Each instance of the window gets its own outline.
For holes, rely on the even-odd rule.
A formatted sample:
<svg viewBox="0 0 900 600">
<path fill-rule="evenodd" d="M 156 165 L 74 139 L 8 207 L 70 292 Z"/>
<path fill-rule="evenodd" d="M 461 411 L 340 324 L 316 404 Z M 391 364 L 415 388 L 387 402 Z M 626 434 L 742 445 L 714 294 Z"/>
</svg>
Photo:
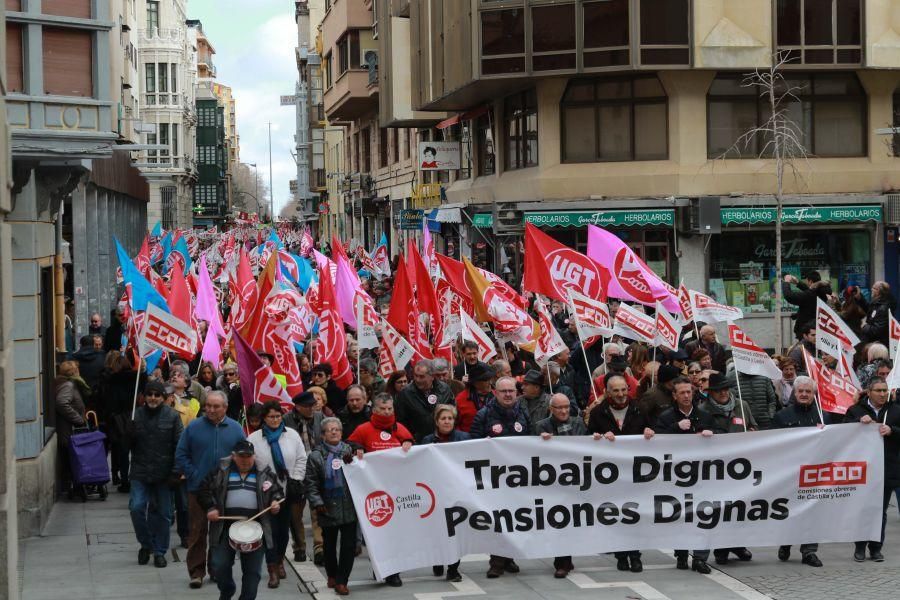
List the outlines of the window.
<svg viewBox="0 0 900 600">
<path fill-rule="evenodd" d="M 640 65 L 690 65 L 690 13 L 689 0 L 640 0 Z"/>
<path fill-rule="evenodd" d="M 532 89 L 507 98 L 504 103 L 504 111 L 506 146 L 505 166 L 507 170 L 536 166 L 538 162 L 538 136 L 536 91 Z"/>
<path fill-rule="evenodd" d="M 20 24 L 8 22 L 6 26 L 6 55 L 7 81 L 7 92 L 24 92 L 24 86 L 23 34 L 23 26 Z"/>
<path fill-rule="evenodd" d="M 598 2 L 585 2 L 583 6 L 583 59 L 585 68 L 625 66 L 630 64 L 630 33 L 628 0 L 603 0 Z"/>
<path fill-rule="evenodd" d="M 177 94 L 178 90 L 177 77 L 178 76 L 177 63 L 171 63 L 170 68 L 171 83 L 170 90 L 173 94 Z"/>
<path fill-rule="evenodd" d="M 388 130 L 382 127 L 379 131 L 379 167 L 383 168 L 388 166 Z"/>
<path fill-rule="evenodd" d="M 576 65 L 576 7 L 574 3 L 558 5 L 540 5 L 531 7 L 532 45 L 532 71 L 544 71 L 574 69 Z"/>
<path fill-rule="evenodd" d="M 361 68 L 359 33 L 358 30 L 352 30 L 339 40 L 337 44 L 339 75 L 350 69 L 357 69 Z"/>
<path fill-rule="evenodd" d="M 156 92 L 156 67 L 155 63 L 146 63 L 145 66 L 146 91 L 149 95 Z"/>
<path fill-rule="evenodd" d="M 370 132 L 369 127 L 361 131 L 359 135 L 360 148 L 359 161 L 359 172 L 364 173 L 371 171 L 371 164 L 370 160 L 371 154 L 371 147 Z"/>
<path fill-rule="evenodd" d="M 864 156 L 867 150 L 866 141 L 867 119 L 866 96 L 855 74 L 849 73 L 824 73 L 802 74 L 791 73 L 785 76 L 785 85 L 795 90 L 796 99 L 783 105 L 787 116 L 797 127 L 803 144 L 811 156 L 830 157 Z M 719 75 L 712 84 L 708 96 L 708 156 L 713 157 L 720 156 L 732 147 L 741 135 L 764 124 L 769 118 L 768 100 L 758 97 L 755 89 L 741 87 L 742 77 L 738 75 Z M 738 158 L 757 157 L 764 151 L 766 140 L 758 135 L 748 147 L 732 149 L 729 155 Z"/>
<path fill-rule="evenodd" d="M 158 162 L 157 156 L 159 152 L 156 150 L 148 150 L 148 163 L 154 164 Z M 157 144 L 157 134 L 147 134 L 147 145 L 153 145 Z"/>
<path fill-rule="evenodd" d="M 171 126 L 171 139 L 172 157 L 179 157 L 179 128 L 178 124 L 173 123 Z"/>
<path fill-rule="evenodd" d="M 333 81 L 332 78 L 332 56 L 330 53 L 324 57 L 324 67 L 325 85 L 326 89 L 331 89 Z"/>
<path fill-rule="evenodd" d="M 146 19 L 148 31 L 159 30 L 159 1 L 147 0 L 147 17 Z"/>
<path fill-rule="evenodd" d="M 158 63 L 158 72 L 159 92 L 164 93 L 168 93 L 168 63 Z"/>
<path fill-rule="evenodd" d="M 208 165 L 216 164 L 216 146 L 198 146 L 198 157 L 197 157 L 199 164 Z"/>
<path fill-rule="evenodd" d="M 44 87 L 44 94 L 90 98 L 94 96 L 93 69 L 93 32 L 67 28 L 57 28 L 45 26 L 42 29 L 42 60 Z"/>
<path fill-rule="evenodd" d="M 667 96 L 658 78 L 654 75 L 629 78 L 577 80 L 570 81 L 561 104 L 563 162 L 627 161 L 636 160 L 662 160 L 668 158 L 667 131 Z"/>
<path fill-rule="evenodd" d="M 518 8 L 481 12 L 481 69 L 483 74 L 487 75 L 509 73 L 520 73 L 525 71 L 525 40 L 524 9 Z"/>
<path fill-rule="evenodd" d="M 862 61 L 862 29 L 863 25 L 861 0 L 777 0 L 776 17 L 776 36 L 778 51 L 784 51 L 789 62 L 794 65 L 813 65 L 817 64 L 840 65 L 860 65 Z"/>
<path fill-rule="evenodd" d="M 168 146 L 170 142 L 169 133 L 169 124 L 165 123 L 158 124 L 159 144 Z M 160 151 L 160 155 L 163 160 L 163 162 L 167 162 L 169 154 L 169 150 L 165 149 Z"/>
<path fill-rule="evenodd" d="M 391 159 L 391 163 L 394 164 L 398 163 L 400 159 L 399 149 L 399 145 L 400 129 L 392 129 Z"/>
<path fill-rule="evenodd" d="M 495 162 L 493 135 L 491 127 L 492 115 L 488 113 L 477 118 L 475 122 L 475 129 L 477 138 L 477 144 L 478 176 L 485 176 L 494 174 L 495 170 Z"/>
</svg>

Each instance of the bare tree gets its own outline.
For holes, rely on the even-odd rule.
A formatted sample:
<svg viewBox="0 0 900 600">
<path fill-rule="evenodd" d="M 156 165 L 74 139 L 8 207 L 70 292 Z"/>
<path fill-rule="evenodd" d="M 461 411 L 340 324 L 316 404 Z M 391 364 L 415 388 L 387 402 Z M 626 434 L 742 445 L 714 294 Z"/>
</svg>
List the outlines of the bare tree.
<svg viewBox="0 0 900 600">
<path fill-rule="evenodd" d="M 742 134 L 729 149 L 720 155 L 718 159 L 726 159 L 735 154 L 742 157 L 757 144 L 761 146 L 758 153 L 759 158 L 772 159 L 775 165 L 775 189 L 776 211 L 775 227 L 776 275 L 775 303 L 777 319 L 775 346 L 776 352 L 780 353 L 783 349 L 781 312 L 783 303 L 782 282 L 782 228 L 785 172 L 789 172 L 796 180 L 803 181 L 803 176 L 798 167 L 798 163 L 808 160 L 808 152 L 803 142 L 803 129 L 791 118 L 790 107 L 792 103 L 800 103 L 797 94 L 802 88 L 788 84 L 783 75 L 784 66 L 790 61 L 786 53 L 774 53 L 771 67 L 766 70 L 757 70 L 744 78 L 741 86 L 756 88 L 761 99 L 768 104 L 769 116 L 761 125 Z"/>
<path fill-rule="evenodd" d="M 233 206 L 239 210 L 261 214 L 267 213 L 269 204 L 269 189 L 264 177 L 261 177 L 257 169 L 245 163 L 239 163 L 233 174 Z"/>
</svg>

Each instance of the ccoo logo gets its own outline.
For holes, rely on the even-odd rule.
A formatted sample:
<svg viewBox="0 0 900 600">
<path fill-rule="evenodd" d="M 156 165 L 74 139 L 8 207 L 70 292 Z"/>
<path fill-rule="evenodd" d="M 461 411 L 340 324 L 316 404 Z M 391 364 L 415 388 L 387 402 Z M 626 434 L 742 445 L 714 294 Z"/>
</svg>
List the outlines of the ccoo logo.
<svg viewBox="0 0 900 600">
<path fill-rule="evenodd" d="M 637 264 L 631 250 L 627 247 L 623 247 L 617 252 L 614 263 L 614 274 L 620 286 L 637 301 L 647 304 L 653 304 L 654 298 L 650 286 L 639 264 Z"/>
<path fill-rule="evenodd" d="M 575 251 L 567 248 L 562 248 L 550 252 L 546 257 L 552 284 L 561 298 L 568 298 L 567 290 L 571 289 L 593 298 L 600 294 L 600 275 L 596 267 L 590 259 Z"/>
<path fill-rule="evenodd" d="M 388 523 L 393 515 L 395 507 L 393 499 L 386 492 L 378 490 L 368 495 L 365 500 L 365 509 L 367 518 L 373 527 L 380 527 Z"/>
</svg>

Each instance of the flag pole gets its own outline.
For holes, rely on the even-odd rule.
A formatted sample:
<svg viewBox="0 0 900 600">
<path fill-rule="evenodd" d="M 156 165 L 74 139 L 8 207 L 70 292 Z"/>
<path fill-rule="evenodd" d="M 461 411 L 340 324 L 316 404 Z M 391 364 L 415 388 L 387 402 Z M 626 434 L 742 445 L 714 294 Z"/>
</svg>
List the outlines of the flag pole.
<svg viewBox="0 0 900 600">
<path fill-rule="evenodd" d="M 462 307 L 460 304 L 460 327 L 461 325 L 460 333 L 460 337 L 463 347 L 466 340 L 465 339 L 464 330 L 465 326 L 464 322 L 462 318 Z M 464 377 L 467 377 L 467 364 L 464 355 L 463 358 L 462 363 L 464 370 Z"/>
<path fill-rule="evenodd" d="M 742 397 L 742 395 L 739 378 L 739 373 L 737 369 L 735 369 L 735 375 L 738 391 L 739 400 L 741 412 L 741 416 L 744 429 L 745 433 L 747 430 L 747 424 L 746 417 L 744 409 L 744 403 Z"/>
<path fill-rule="evenodd" d="M 652 370 L 654 371 L 651 371 L 651 387 L 655 386 L 656 370 Z M 653 347 L 652 361 L 656 363 L 656 359 L 657 347 L 655 344 Z"/>
<path fill-rule="evenodd" d="M 356 360 L 357 366 L 357 374 L 356 380 L 359 385 L 361 379 L 361 373 L 359 343 L 359 339 L 362 326 L 362 306 L 361 297 L 356 296 L 357 340 L 357 356 Z"/>
<path fill-rule="evenodd" d="M 577 314 L 577 310 L 573 310 L 572 314 L 574 319 L 576 320 L 576 331 L 577 329 L 579 343 L 582 349 L 582 354 L 585 364 L 589 381 L 594 395 L 595 401 L 599 400 L 599 395 L 595 385 L 594 380 L 586 354 L 586 349 L 581 334 L 580 320 Z M 601 335 L 601 344 L 603 339 Z"/>
<path fill-rule="evenodd" d="M 140 376 L 143 361 L 141 357 L 140 358 L 140 351 L 138 354 L 138 365 L 137 363 L 135 382 L 133 397 L 133 407 L 131 417 L 133 421 L 136 411 L 136 406 Z"/>
</svg>

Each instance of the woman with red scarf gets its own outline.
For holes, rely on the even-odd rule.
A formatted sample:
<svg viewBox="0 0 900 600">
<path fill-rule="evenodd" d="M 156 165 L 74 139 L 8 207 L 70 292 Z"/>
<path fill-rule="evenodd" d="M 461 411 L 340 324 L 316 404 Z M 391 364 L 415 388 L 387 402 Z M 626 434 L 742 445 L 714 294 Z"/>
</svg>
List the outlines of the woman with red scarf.
<svg viewBox="0 0 900 600">
<path fill-rule="evenodd" d="M 495 372 L 492 367 L 482 362 L 478 362 L 468 368 L 468 382 L 465 389 L 456 396 L 455 400 L 458 412 L 457 428 L 461 431 L 468 432 L 476 414 L 482 408 L 494 397 L 492 389 Z"/>
</svg>

